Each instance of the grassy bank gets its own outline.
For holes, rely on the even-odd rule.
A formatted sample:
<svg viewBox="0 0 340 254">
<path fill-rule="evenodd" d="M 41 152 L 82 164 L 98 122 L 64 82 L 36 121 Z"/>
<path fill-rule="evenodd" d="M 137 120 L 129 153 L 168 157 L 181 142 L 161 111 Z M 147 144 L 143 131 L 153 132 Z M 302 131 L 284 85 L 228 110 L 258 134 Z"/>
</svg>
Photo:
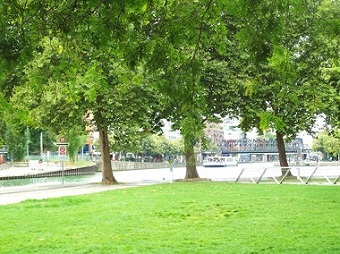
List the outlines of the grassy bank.
<svg viewBox="0 0 340 254">
<path fill-rule="evenodd" d="M 68 197 L 38 201 L 27 201 L 16 205 L 0 206 L 0 244 L 0 253 L 206 253 L 340 253 L 340 188 L 335 186 L 268 185 L 234 184 L 227 183 L 202 182 L 198 183 L 177 183 L 118 190 L 82 196 Z"/>
</svg>

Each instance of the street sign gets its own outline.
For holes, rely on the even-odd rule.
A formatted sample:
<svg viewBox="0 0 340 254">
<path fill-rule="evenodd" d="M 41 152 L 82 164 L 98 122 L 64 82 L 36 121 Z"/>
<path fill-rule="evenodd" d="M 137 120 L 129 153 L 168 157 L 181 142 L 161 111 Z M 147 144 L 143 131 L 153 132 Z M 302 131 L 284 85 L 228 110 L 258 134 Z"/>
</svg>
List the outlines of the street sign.
<svg viewBox="0 0 340 254">
<path fill-rule="evenodd" d="M 66 146 L 59 146 L 59 155 L 66 155 Z"/>
<path fill-rule="evenodd" d="M 66 138 L 62 136 L 60 137 L 59 138 L 59 142 L 53 144 L 55 144 L 55 145 L 60 147 L 61 146 L 69 146 L 69 143 L 66 142 Z"/>
<path fill-rule="evenodd" d="M 55 143 L 56 146 L 69 146 L 69 143 Z"/>
</svg>

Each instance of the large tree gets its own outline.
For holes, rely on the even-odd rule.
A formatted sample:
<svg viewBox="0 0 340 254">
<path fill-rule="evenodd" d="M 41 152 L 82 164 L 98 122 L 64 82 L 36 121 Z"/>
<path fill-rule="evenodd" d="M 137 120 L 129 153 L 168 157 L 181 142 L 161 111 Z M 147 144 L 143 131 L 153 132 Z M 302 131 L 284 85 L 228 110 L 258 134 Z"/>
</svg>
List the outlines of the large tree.
<svg viewBox="0 0 340 254">
<path fill-rule="evenodd" d="M 166 102 L 163 113 L 165 118 L 173 123 L 173 128 L 179 130 L 184 139 L 184 151 L 186 159 L 186 179 L 199 178 L 196 163 L 195 147 L 203 138 L 206 121 L 217 121 L 221 115 L 216 115 L 225 112 L 234 95 L 227 92 L 236 83 L 226 78 L 231 72 L 229 68 L 222 65 L 215 55 L 217 51 L 227 44 L 228 23 L 220 22 L 224 12 L 224 1 L 204 0 L 206 1 L 164 1 L 155 8 L 156 15 L 151 18 L 150 23 L 145 30 L 149 37 L 146 47 L 149 53 L 146 66 L 148 75 L 153 79 Z M 232 51 L 229 49 L 224 51 L 226 55 Z"/>
<path fill-rule="evenodd" d="M 340 1 L 323 0 L 317 14 L 322 18 L 319 19 L 318 26 L 320 32 L 316 38 L 322 46 L 322 51 L 323 55 L 328 57 L 324 57 L 321 66 L 320 64 L 321 75 L 324 83 L 327 84 L 327 89 L 328 93 L 324 96 L 325 105 L 323 112 L 326 116 L 327 122 L 334 127 L 339 128 L 340 124 L 340 48 Z"/>
<path fill-rule="evenodd" d="M 254 127 L 261 131 L 270 129 L 275 130 L 279 153 L 280 164 L 283 168 L 288 166 L 285 152 L 284 139 L 294 138 L 299 131 L 305 130 L 310 131 L 315 121 L 316 117 L 323 105 L 322 97 L 327 92 L 320 78 L 321 74 L 319 68 L 322 62 L 326 60 L 322 52 L 324 46 L 316 39 L 318 35 L 317 23 L 322 17 L 318 17 L 318 9 L 321 2 L 317 0 L 305 1 L 270 1 L 266 0 L 256 1 L 239 0 L 233 9 L 233 14 L 241 20 L 241 28 L 238 33 L 238 38 L 242 49 L 247 55 L 248 63 L 243 72 L 246 77 L 244 85 L 240 87 L 240 95 L 241 100 L 237 106 L 242 120 L 241 127 L 246 130 Z"/>
<path fill-rule="evenodd" d="M 138 62 L 136 51 L 138 46 L 136 35 L 142 24 L 142 17 L 145 11 L 146 2 L 142 1 L 127 2 L 123 1 L 108 2 L 58 1 L 41 1 L 39 3 L 32 1 L 25 7 L 32 12 L 24 12 L 27 16 L 31 13 L 44 13 L 44 16 L 29 16 L 36 21 L 33 26 L 34 32 L 41 35 L 39 27 L 44 24 L 42 31 L 48 31 L 49 35 L 42 38 L 33 51 L 33 58 L 25 69 L 25 84 L 17 87 L 12 102 L 16 104 L 18 108 L 29 109 L 29 115 L 33 117 L 37 124 L 61 134 L 66 133 L 71 127 L 90 125 L 98 129 L 100 137 L 100 146 L 102 150 L 103 170 L 102 183 L 115 182 L 110 161 L 109 150 L 108 131 L 120 131 L 119 126 L 137 125 L 145 129 L 152 129 L 158 122 L 158 116 L 154 113 L 160 111 L 160 105 L 157 101 L 158 93 L 146 82 L 142 73 L 142 67 Z"/>
<path fill-rule="evenodd" d="M 0 139 L 9 146 L 15 160 L 22 160 L 24 156 L 26 147 L 25 132 L 26 126 L 30 124 L 29 121 L 21 121 L 27 114 L 28 112 L 16 110 L 9 102 L 15 87 L 21 84 L 24 77 L 24 71 L 26 63 L 32 58 L 32 49 L 34 44 L 39 41 L 39 37 L 30 33 L 32 25 L 32 19 L 26 18 L 25 13 L 26 4 L 15 0 L 13 1 L 3 0 L 0 4 L 0 16 L 2 17 L 0 21 L 0 119 L 2 127 L 0 134 Z"/>
</svg>

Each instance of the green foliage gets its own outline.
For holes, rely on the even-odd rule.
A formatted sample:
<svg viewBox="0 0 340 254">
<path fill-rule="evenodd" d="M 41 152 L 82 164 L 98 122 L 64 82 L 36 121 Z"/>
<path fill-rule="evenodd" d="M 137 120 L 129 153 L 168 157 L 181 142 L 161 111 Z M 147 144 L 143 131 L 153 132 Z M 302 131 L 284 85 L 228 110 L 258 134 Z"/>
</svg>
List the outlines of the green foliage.
<svg viewBox="0 0 340 254">
<path fill-rule="evenodd" d="M 66 131 L 74 126 L 86 126 L 83 120 L 87 109 L 80 103 L 79 89 L 78 91 L 68 79 L 69 78 L 74 79 L 71 63 L 67 66 L 65 64 L 58 65 L 58 62 L 63 62 L 58 50 L 63 44 L 56 38 L 45 38 L 42 42 L 40 52 L 35 52 L 36 57 L 26 69 L 27 83 L 23 86 L 17 87 L 15 95 L 12 98 L 12 102 L 24 109 L 29 109 L 29 114 L 35 121 L 35 125 L 42 127 L 58 134 Z"/>
<path fill-rule="evenodd" d="M 326 153 L 327 154 L 331 154 L 335 157 L 336 157 L 340 156 L 340 129 L 336 129 L 331 132 L 327 131 L 326 131 L 319 133 L 315 139 L 314 138 L 312 147 L 314 151 L 319 151 L 323 153 L 325 158 Z"/>
<path fill-rule="evenodd" d="M 207 151 L 211 151 L 216 153 L 217 155 L 220 149 L 216 144 L 212 142 L 211 138 L 210 138 L 206 136 L 205 135 L 201 141 L 202 142 L 201 146 L 202 144 L 202 150 Z"/>
<path fill-rule="evenodd" d="M 3 95 L 0 94 L 0 110 L 1 114 L 0 119 L 0 140 L 2 140 L 2 143 L 9 147 L 9 151 L 14 161 L 21 161 L 25 158 L 28 140 L 25 134 L 26 127 L 24 125 L 29 124 L 30 118 L 26 119 L 27 111 L 18 109 L 14 107 L 5 99 Z"/>
<path fill-rule="evenodd" d="M 146 136 L 151 135 L 138 127 L 134 126 L 121 126 L 117 126 L 114 128 L 118 131 L 117 132 L 113 132 L 110 136 L 110 149 L 117 152 L 120 151 L 130 152 L 135 153 L 141 153 L 145 144 Z"/>
<path fill-rule="evenodd" d="M 271 112 L 269 111 L 265 111 L 267 112 L 259 112 L 258 114 L 260 122 L 259 123 L 260 128 L 260 132 L 274 130 L 279 130 L 283 129 L 285 124 L 283 120 Z"/>
<path fill-rule="evenodd" d="M 71 162 L 74 163 L 76 162 L 77 155 L 79 151 L 80 150 L 81 150 L 83 145 L 85 142 L 87 135 L 85 131 L 81 129 L 77 129 L 75 128 L 68 131 L 65 136 L 67 141 L 68 144 L 69 142 L 69 146 L 67 146 L 67 151 Z"/>
<path fill-rule="evenodd" d="M 3 122 L 0 118 L 0 145 L 4 145 L 4 139 L 5 129 L 6 129 L 4 121 Z"/>
<path fill-rule="evenodd" d="M 313 132 L 312 128 L 319 114 L 327 111 L 326 106 L 330 109 L 327 114 L 333 112 L 332 118 L 336 117 L 337 102 L 335 104 L 336 92 L 322 78 L 322 66 L 331 59 L 331 52 L 338 56 L 339 49 L 336 53 L 331 42 L 325 45 L 324 41 L 332 41 L 333 36 L 326 35 L 320 23 L 331 27 L 333 20 L 328 24 L 326 16 L 327 10 L 323 5 L 328 1 L 249 1 L 242 0 L 231 2 L 228 10 L 235 18 L 239 20 L 236 35 L 238 48 L 243 52 L 242 57 L 246 60 L 244 67 L 239 70 L 244 81 L 238 90 L 238 99 L 233 108 L 237 116 L 241 118 L 240 126 L 245 132 L 256 127 L 260 134 L 264 131 L 275 131 L 278 139 L 292 139 L 301 131 Z M 286 166 L 286 154 L 282 145 L 279 149 L 281 166 Z M 323 9 L 323 15 L 318 15 L 321 9 Z M 282 140 L 277 144 L 284 144 Z"/>
<path fill-rule="evenodd" d="M 153 136 L 148 136 L 146 140 L 147 140 L 150 145 L 148 150 L 146 150 L 147 154 L 150 155 L 169 155 L 167 156 L 182 155 L 183 153 L 183 140 L 181 139 L 176 140 L 172 141 L 167 139 L 163 136 L 155 135 L 151 135 Z"/>
<path fill-rule="evenodd" d="M 294 57 L 293 58 L 292 52 L 290 52 L 282 45 L 276 45 L 273 49 L 272 55 L 268 60 L 268 64 L 272 71 L 277 75 L 277 79 L 288 83 L 294 83 L 297 77 L 296 68 L 295 63 L 291 61 Z M 292 102 L 297 102 L 296 100 Z"/>
<path fill-rule="evenodd" d="M 292 138 L 301 130 L 311 131 L 317 115 L 325 104 L 329 89 L 328 85 L 322 82 L 320 68 L 324 60 L 329 59 L 325 53 L 333 48 L 328 45 L 326 47 L 319 41 L 323 36 L 318 23 L 324 18 L 316 14 L 322 2 L 279 1 L 264 1 L 259 2 L 239 1 L 239 6 L 230 9 L 233 14 L 240 19 L 239 28 L 237 36 L 241 50 L 248 53 L 244 55 L 248 60 L 248 65 L 242 70 L 245 78 L 244 85 L 240 86 L 239 92 L 240 102 L 236 105 L 237 115 L 242 118 L 241 126 L 245 131 L 255 127 L 261 131 L 266 130 L 274 130 L 280 132 L 288 138 Z"/>
<path fill-rule="evenodd" d="M 323 61 L 320 66 L 322 79 L 325 84 L 327 84 L 327 93 L 323 98 L 326 103 L 325 104 L 323 110 L 327 116 L 327 120 L 332 126 L 337 127 L 340 125 L 340 114 L 339 116 L 340 108 L 339 109 L 340 101 L 340 61 L 339 63 L 340 55 L 339 47 L 340 41 L 339 32 L 340 22 L 340 5 L 338 1 L 325 0 L 321 3 L 318 13 L 323 18 L 319 20 L 319 26 L 321 34 L 318 37 L 319 43 L 323 45 L 322 51 Z"/>
<path fill-rule="evenodd" d="M 165 138 L 164 136 L 142 132 L 140 131 L 132 132 L 130 127 L 130 132 L 126 133 L 122 136 L 113 135 L 110 141 L 112 145 L 111 149 L 114 151 L 131 152 L 135 154 L 140 154 L 143 156 L 166 155 L 183 155 L 183 140 L 181 139 L 176 140 L 172 141 Z"/>
<path fill-rule="evenodd" d="M 29 129 L 29 139 L 28 143 L 29 147 L 29 153 L 32 154 L 40 155 L 40 140 L 41 134 L 42 132 L 43 146 L 43 152 L 50 151 L 56 151 L 56 146 L 54 145 L 55 139 L 54 135 L 46 131 L 38 129 Z M 27 131 L 26 134 L 27 136 Z"/>
<path fill-rule="evenodd" d="M 197 1 L 149 1 L 145 0 L 123 1 L 63 1 L 49 0 L 33 1 L 3 0 L 0 6 L 0 14 L 3 18 L 0 22 L 0 111 L 6 110 L 1 119 L 13 132 L 31 126 L 49 131 L 56 134 L 65 133 L 74 127 L 85 129 L 85 125 L 93 124 L 101 131 L 114 133 L 114 149 L 125 150 L 135 144 L 135 151 L 141 151 L 142 144 L 135 138 L 144 132 L 158 133 L 162 118 L 172 121 L 175 129 L 180 130 L 184 138 L 185 151 L 191 150 L 202 138 L 206 121 L 213 122 L 226 115 L 242 118 L 241 126 L 245 131 L 255 127 L 261 131 L 274 130 L 290 139 L 302 130 L 310 131 L 318 113 L 326 113 L 329 122 L 336 126 L 339 122 L 339 2 L 330 0 L 314 1 L 250 1 L 246 0 L 228 1 L 201 0 Z"/>
<path fill-rule="evenodd" d="M 122 189 L 87 195 L 39 200 L 30 200 L 14 205 L 0 206 L 0 219 L 7 222 L 0 225 L 1 253 L 7 253 L 139 253 L 227 253 L 306 253 L 333 254 L 339 251 L 339 233 L 340 223 L 338 219 L 340 215 L 338 188 L 333 186 L 271 185 L 230 184 L 214 182 L 202 182 L 200 183 L 181 183 L 154 185 L 145 187 Z"/>
<path fill-rule="evenodd" d="M 147 74 L 155 84 L 162 95 L 163 105 L 162 116 L 173 123 L 174 129 L 179 130 L 184 138 L 184 150 L 189 157 L 194 155 L 193 150 L 195 145 L 199 143 L 203 137 L 203 130 L 207 121 L 216 121 L 219 117 L 229 113 L 237 93 L 236 87 L 239 80 L 235 81 L 238 69 L 242 65 L 232 57 L 238 55 L 233 43 L 226 38 L 232 38 L 232 32 L 234 23 L 230 22 L 229 14 L 224 14 L 226 7 L 224 2 L 210 1 L 165 1 L 166 4 L 154 5 L 154 10 L 151 14 L 149 25 L 146 30 L 149 41 L 147 45 L 146 68 Z M 191 167 L 186 169 L 195 171 L 194 158 L 186 158 Z"/>
<path fill-rule="evenodd" d="M 25 157 L 26 153 L 26 145 L 27 141 L 24 130 L 12 129 L 14 128 L 10 129 L 7 129 L 5 133 L 5 138 L 6 144 L 9 148 L 9 154 L 10 154 L 13 161 L 23 161 Z"/>
<path fill-rule="evenodd" d="M 143 68 L 138 62 L 139 55 L 135 51 L 140 42 L 137 37 L 141 24 L 139 19 L 143 17 L 145 10 L 145 1 L 126 2 L 122 1 L 96 3 L 92 2 L 49 1 L 32 2 L 28 1 L 20 14 L 28 18 L 33 22 L 22 26 L 31 34 L 35 34 L 36 43 L 30 46 L 31 54 L 23 69 L 25 77 L 20 85 L 15 86 L 14 94 L 11 98 L 11 103 L 21 110 L 26 110 L 27 116 L 34 120 L 34 125 L 48 130 L 56 134 L 67 133 L 69 129 L 77 128 L 85 129 L 85 125 L 94 125 L 104 134 L 110 131 L 118 134 L 122 126 L 138 126 L 145 129 L 157 128 L 160 120 L 156 113 L 161 110 L 161 104 L 157 102 L 159 94 L 153 87 L 148 85 L 143 75 Z M 103 163 L 104 172 L 113 173 L 109 163 Z M 102 159 L 108 162 L 108 153 L 103 153 Z M 106 137 L 102 142 L 107 143 Z M 86 116 L 93 115 L 91 119 Z"/>
</svg>

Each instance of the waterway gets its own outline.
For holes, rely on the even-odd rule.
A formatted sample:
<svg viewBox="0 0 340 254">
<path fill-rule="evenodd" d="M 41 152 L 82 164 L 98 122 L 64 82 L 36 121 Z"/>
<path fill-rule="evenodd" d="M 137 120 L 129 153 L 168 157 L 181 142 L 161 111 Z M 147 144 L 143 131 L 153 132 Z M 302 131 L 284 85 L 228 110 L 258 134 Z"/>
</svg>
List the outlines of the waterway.
<svg viewBox="0 0 340 254">
<path fill-rule="evenodd" d="M 96 173 L 93 175 L 82 175 L 72 176 L 56 177 L 34 178 L 17 179 L 9 180 L 1 180 L 0 183 L 0 187 L 10 187 L 17 186 L 36 185 L 40 185 L 57 184 L 61 183 L 70 184 L 82 183 L 87 184 L 85 183 L 99 182 L 101 178 L 101 173 Z"/>
<path fill-rule="evenodd" d="M 132 170 L 120 171 L 114 171 L 113 173 L 115 178 L 118 182 L 127 183 L 138 183 L 163 182 L 168 182 L 172 179 L 179 178 L 184 178 L 185 174 L 185 168 L 176 168 L 171 173 L 170 168 L 160 168 L 158 169 Z M 67 185 L 95 183 L 101 182 L 102 178 L 102 172 L 99 172 L 89 175 L 88 174 L 72 176 L 56 177 L 34 178 L 17 179 L 9 180 L 0 180 L 0 187 L 30 186 L 47 185 L 56 185 L 60 184 Z"/>
</svg>

